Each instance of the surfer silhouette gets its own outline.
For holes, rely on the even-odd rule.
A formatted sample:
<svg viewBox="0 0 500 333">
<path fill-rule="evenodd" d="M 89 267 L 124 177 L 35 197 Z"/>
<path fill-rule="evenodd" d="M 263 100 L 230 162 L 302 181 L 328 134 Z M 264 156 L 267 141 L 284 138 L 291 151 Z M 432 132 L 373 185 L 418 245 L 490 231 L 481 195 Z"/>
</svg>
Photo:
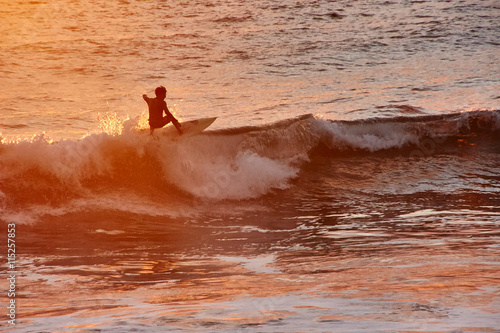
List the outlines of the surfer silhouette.
<svg viewBox="0 0 500 333">
<path fill-rule="evenodd" d="M 167 91 L 165 87 L 161 86 L 155 89 L 156 98 L 150 98 L 144 93 L 143 98 L 148 105 L 149 111 L 149 116 L 150 134 L 152 135 L 155 129 L 164 127 L 166 125 L 171 122 L 173 123 L 180 135 L 182 135 L 181 125 L 178 121 L 170 112 L 165 101 Z M 166 116 L 163 116 L 163 112 L 165 112 Z"/>
</svg>

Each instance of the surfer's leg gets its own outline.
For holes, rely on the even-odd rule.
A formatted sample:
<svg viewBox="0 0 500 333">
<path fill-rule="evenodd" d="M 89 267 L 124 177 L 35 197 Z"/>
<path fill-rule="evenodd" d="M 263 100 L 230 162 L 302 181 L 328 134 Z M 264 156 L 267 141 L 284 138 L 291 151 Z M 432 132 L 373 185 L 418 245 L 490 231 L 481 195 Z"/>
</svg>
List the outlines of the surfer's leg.
<svg viewBox="0 0 500 333">
<path fill-rule="evenodd" d="M 175 127 L 180 135 L 184 134 L 183 133 L 182 128 L 179 122 L 171 115 L 164 117 L 168 122 L 172 122 L 172 123 Z"/>
<path fill-rule="evenodd" d="M 177 130 L 180 136 L 181 135 L 183 134 L 182 128 L 180 124 L 181 123 L 175 122 L 173 122 L 173 123 Z"/>
<path fill-rule="evenodd" d="M 161 127 L 163 127 L 167 125 L 171 121 L 169 117 L 168 116 L 164 116 L 162 119 L 161 123 Z"/>
</svg>

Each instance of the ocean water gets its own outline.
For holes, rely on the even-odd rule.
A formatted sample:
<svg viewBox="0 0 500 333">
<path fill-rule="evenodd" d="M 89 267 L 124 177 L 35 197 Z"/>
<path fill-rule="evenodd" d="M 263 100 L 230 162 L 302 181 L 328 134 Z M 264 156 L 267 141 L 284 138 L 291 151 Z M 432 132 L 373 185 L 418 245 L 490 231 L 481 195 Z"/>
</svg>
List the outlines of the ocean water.
<svg viewBox="0 0 500 333">
<path fill-rule="evenodd" d="M 11 226 L 15 224 L 16 326 L 8 322 L 9 287 L 8 248 L 2 245 L 0 292 L 2 312 L 0 327 L 7 332 L 500 332 L 500 4 L 496 1 L 260 1 L 60 0 L 22 1 L 0 0 L 0 242 L 7 245 Z M 218 116 L 216 122 L 201 134 L 173 140 L 158 130 L 153 138 L 147 134 L 147 109 L 141 94 L 151 95 L 159 84 L 168 87 L 167 104 L 180 120 Z"/>
</svg>

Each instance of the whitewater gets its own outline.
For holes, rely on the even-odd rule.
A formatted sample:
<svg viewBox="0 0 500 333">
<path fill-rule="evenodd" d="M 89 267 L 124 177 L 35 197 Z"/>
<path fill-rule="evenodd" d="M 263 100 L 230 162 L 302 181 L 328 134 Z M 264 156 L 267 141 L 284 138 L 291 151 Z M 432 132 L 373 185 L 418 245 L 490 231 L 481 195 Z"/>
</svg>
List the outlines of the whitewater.
<svg viewBox="0 0 500 333">
<path fill-rule="evenodd" d="M 496 1 L 237 1 L 62 1 L 0 1 L 0 240 L 1 245 L 0 328 L 7 332 L 422 332 L 496 332 L 500 326 L 499 260 L 500 254 L 500 76 L 499 62 L 500 8 Z M 160 129 L 150 137 L 143 94 L 151 96 L 158 85 L 166 86 L 168 107 L 180 121 L 217 116 L 215 123 L 198 135 L 173 138 Z M 7 240 L 16 238 L 16 326 L 8 322 L 9 287 Z"/>
</svg>

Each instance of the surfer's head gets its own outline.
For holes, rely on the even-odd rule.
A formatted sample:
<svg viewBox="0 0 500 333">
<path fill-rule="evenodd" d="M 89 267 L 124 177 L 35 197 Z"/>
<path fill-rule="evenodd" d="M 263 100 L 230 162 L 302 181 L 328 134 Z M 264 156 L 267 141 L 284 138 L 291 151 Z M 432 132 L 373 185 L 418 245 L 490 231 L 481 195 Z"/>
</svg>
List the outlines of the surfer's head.
<svg viewBox="0 0 500 333">
<path fill-rule="evenodd" d="M 166 93 L 167 91 L 165 87 L 161 86 L 155 89 L 155 95 L 160 98 L 164 98 L 166 97 Z"/>
</svg>

